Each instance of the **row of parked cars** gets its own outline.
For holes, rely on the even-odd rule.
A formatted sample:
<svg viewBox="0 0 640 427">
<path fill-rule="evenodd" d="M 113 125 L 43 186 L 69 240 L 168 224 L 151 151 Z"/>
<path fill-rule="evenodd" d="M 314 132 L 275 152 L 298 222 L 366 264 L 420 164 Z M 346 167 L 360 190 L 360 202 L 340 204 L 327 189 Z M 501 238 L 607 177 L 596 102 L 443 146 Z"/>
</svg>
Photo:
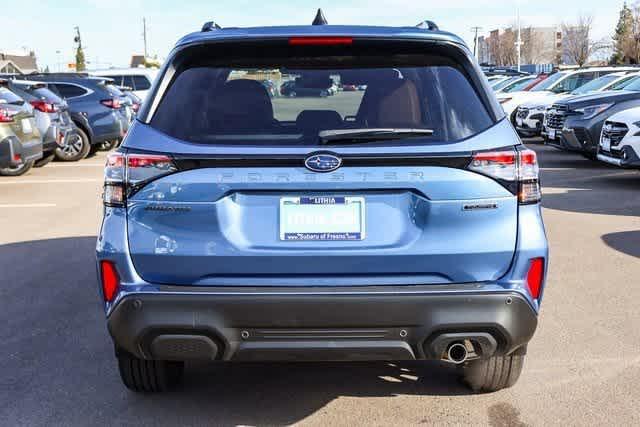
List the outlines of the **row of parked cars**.
<svg viewBox="0 0 640 427">
<path fill-rule="evenodd" d="M 598 67 L 559 71 L 546 75 L 493 75 L 487 76 L 500 102 L 521 137 L 544 137 L 545 143 L 560 149 L 579 153 L 590 159 L 597 159 L 620 167 L 640 169 L 640 67 Z"/>
<path fill-rule="evenodd" d="M 33 167 L 42 167 L 55 159 L 61 161 L 79 161 L 102 149 L 111 149 L 119 144 L 127 131 L 155 77 L 153 70 L 108 70 L 92 73 L 45 73 L 15 76 L 11 75 L 0 76 L 0 176 L 17 176 L 25 174 Z"/>
</svg>

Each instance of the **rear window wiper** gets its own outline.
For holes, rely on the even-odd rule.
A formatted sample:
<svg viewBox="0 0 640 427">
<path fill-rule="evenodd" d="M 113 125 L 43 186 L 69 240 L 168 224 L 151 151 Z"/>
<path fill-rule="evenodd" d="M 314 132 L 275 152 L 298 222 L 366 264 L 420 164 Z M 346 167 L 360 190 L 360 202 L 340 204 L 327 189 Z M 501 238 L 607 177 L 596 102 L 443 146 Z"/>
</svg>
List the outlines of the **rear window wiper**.
<svg viewBox="0 0 640 427">
<path fill-rule="evenodd" d="M 338 143 L 343 144 L 354 143 L 371 142 L 385 140 L 402 139 L 416 137 L 432 136 L 434 131 L 430 129 L 410 128 L 362 128 L 360 129 L 346 129 L 324 130 L 318 133 L 321 144 L 327 144 Z"/>
</svg>

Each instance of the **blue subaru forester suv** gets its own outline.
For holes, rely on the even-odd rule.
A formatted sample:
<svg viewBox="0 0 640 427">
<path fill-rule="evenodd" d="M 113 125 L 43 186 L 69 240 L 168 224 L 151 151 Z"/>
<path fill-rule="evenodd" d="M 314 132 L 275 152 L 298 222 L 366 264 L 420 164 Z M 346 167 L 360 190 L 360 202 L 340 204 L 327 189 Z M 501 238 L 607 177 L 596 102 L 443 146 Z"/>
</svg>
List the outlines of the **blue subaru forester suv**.
<svg viewBox="0 0 640 427">
<path fill-rule="evenodd" d="M 185 361 L 441 360 L 461 367 L 463 378 L 474 391 L 493 391 L 515 384 L 522 370 L 527 344 L 535 332 L 548 262 L 548 249 L 541 215 L 537 155 L 522 145 L 464 42 L 429 22 L 417 27 L 334 26 L 330 25 L 222 29 L 210 23 L 180 40 L 170 54 L 148 99 L 120 149 L 109 156 L 105 170 L 104 217 L 97 245 L 98 272 L 108 325 L 123 383 L 134 391 L 162 391 L 180 381 Z M 299 87 L 328 91 L 326 96 L 272 96 L 261 82 L 271 80 L 279 87 L 293 81 Z"/>
</svg>

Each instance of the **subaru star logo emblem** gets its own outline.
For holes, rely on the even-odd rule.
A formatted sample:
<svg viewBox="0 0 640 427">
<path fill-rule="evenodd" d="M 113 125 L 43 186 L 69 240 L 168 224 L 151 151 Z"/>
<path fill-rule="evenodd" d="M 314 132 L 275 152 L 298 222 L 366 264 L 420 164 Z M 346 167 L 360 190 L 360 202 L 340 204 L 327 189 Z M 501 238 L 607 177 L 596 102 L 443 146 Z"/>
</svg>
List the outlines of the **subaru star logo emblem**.
<svg viewBox="0 0 640 427">
<path fill-rule="evenodd" d="M 334 155 L 330 154 L 315 154 L 306 158 L 305 163 L 306 168 L 312 171 L 317 172 L 330 172 L 335 170 L 339 168 L 342 164 L 342 160 L 338 157 Z"/>
</svg>

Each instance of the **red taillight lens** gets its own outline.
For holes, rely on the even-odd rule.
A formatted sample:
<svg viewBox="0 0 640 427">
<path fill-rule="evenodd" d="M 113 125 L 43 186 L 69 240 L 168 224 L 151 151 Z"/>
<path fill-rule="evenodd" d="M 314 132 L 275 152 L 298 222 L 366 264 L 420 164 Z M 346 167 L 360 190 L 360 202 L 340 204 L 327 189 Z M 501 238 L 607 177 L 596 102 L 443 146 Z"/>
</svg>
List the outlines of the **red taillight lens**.
<svg viewBox="0 0 640 427">
<path fill-rule="evenodd" d="M 58 111 L 59 109 L 55 104 L 46 102 L 47 101 L 41 100 L 35 100 L 30 102 L 31 105 L 37 110 L 46 113 L 53 113 Z"/>
<path fill-rule="evenodd" d="M 544 277 L 544 268 L 545 258 L 536 258 L 531 260 L 529 270 L 527 274 L 527 283 L 530 292 L 533 298 L 538 299 L 540 295 L 542 284 Z"/>
<path fill-rule="evenodd" d="M 10 123 L 14 121 L 13 117 L 10 113 L 9 110 L 0 108 L 0 123 Z"/>
<path fill-rule="evenodd" d="M 541 193 L 539 183 L 539 170 L 536 153 L 528 149 L 521 150 L 511 150 L 488 152 L 482 152 L 475 154 L 468 168 L 469 169 L 511 185 L 513 193 L 517 193 L 520 204 L 530 204 L 539 202 L 541 198 Z"/>
<path fill-rule="evenodd" d="M 110 261 L 101 261 L 100 264 L 101 275 L 103 295 L 105 302 L 112 302 L 117 294 L 120 284 L 120 279 L 114 264 Z"/>
<path fill-rule="evenodd" d="M 320 46 L 343 45 L 351 45 L 353 42 L 353 38 L 349 37 L 293 37 L 289 39 L 289 44 L 292 46 Z"/>
<path fill-rule="evenodd" d="M 112 98 L 112 99 L 101 100 L 100 103 L 105 106 L 112 109 L 119 109 L 121 108 L 121 104 L 120 100 L 116 98 Z"/>
<path fill-rule="evenodd" d="M 103 201 L 106 206 L 117 207 L 124 207 L 126 202 L 126 196 L 144 184 L 152 180 L 174 172 L 177 170 L 170 157 L 163 155 L 139 154 L 127 154 L 117 152 L 109 154 L 107 158 L 104 175 L 105 177 Z"/>
</svg>

